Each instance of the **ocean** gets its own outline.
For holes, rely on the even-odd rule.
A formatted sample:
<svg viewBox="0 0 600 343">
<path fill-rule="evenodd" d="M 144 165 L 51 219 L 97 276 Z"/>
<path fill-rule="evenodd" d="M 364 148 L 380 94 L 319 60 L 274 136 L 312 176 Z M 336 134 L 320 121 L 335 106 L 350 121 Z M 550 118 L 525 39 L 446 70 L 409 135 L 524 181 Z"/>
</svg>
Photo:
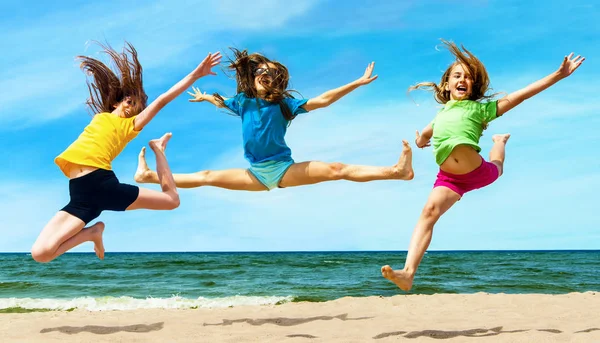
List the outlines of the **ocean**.
<svg viewBox="0 0 600 343">
<path fill-rule="evenodd" d="M 518 294 L 533 293 L 556 294 L 575 292 L 600 291 L 600 250 L 586 251 L 460 251 L 428 252 L 423 259 L 411 291 L 406 293 L 381 276 L 380 267 L 388 263 L 394 268 L 402 267 L 407 252 L 271 252 L 199 253 L 106 253 L 105 260 L 99 261 L 93 253 L 68 253 L 47 264 L 38 264 L 26 253 L 0 253 L 0 313 L 84 309 L 92 311 L 152 308 L 191 308 L 275 304 L 304 301 L 318 302 L 347 297 L 382 296 L 386 297 L 403 294 L 472 293 L 476 292 Z"/>
</svg>

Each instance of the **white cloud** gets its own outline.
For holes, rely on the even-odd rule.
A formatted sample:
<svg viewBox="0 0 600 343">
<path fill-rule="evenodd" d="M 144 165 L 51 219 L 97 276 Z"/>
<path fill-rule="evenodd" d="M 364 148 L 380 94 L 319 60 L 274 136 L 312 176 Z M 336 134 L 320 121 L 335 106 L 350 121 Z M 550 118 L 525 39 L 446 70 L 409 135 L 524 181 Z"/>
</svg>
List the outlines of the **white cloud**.
<svg viewBox="0 0 600 343">
<path fill-rule="evenodd" d="M 374 41 L 385 39 L 393 57 L 376 65 L 381 78 L 368 87 L 359 89 L 330 108 L 300 116 L 289 129 L 287 140 L 297 161 L 316 160 L 388 166 L 398 158 L 403 137 L 413 144 L 415 128 L 419 130 L 431 120 L 437 110 L 429 94 L 415 91 L 420 107 L 405 97 L 407 81 L 420 68 L 445 64 L 431 61 L 450 57 L 434 50 L 440 27 L 466 25 L 463 16 L 456 22 L 444 12 L 432 13 L 424 23 L 421 14 L 410 18 L 422 25 L 407 39 L 392 40 L 388 34 L 359 37 L 353 42 L 332 40 L 333 36 L 393 28 L 398 34 L 403 23 L 394 23 L 394 12 L 376 22 L 368 14 L 381 15 L 380 7 L 356 20 L 347 20 L 347 26 L 335 26 L 356 8 L 326 22 L 315 13 L 323 3 L 263 1 L 245 7 L 234 1 L 223 1 L 209 7 L 161 1 L 115 12 L 114 2 L 94 3 L 78 8 L 52 12 L 45 16 L 20 24 L 8 20 L 0 24 L 6 45 L 16 47 L 0 57 L 0 62 L 11 67 L 0 71 L 0 124 L 18 123 L 21 127 L 59 118 L 81 108 L 87 93 L 83 76 L 72 59 L 76 54 L 96 54 L 95 48 L 86 49 L 84 41 L 107 38 L 117 49 L 125 38 L 137 47 L 147 74 L 146 83 L 152 93 L 156 85 L 164 86 L 196 65 L 200 57 L 197 52 L 247 45 L 290 62 L 294 86 L 309 98 L 333 86 L 321 81 L 359 77 L 363 69 L 349 70 L 355 61 L 368 54 Z M 258 193 L 236 192 L 213 188 L 181 190 L 182 206 L 174 211 L 137 211 L 126 213 L 104 213 L 100 219 L 107 223 L 106 244 L 108 251 L 406 249 L 413 228 L 430 191 L 437 169 L 431 151 L 415 149 L 414 164 L 417 175 L 414 181 L 382 181 L 360 184 L 343 181 Z M 597 248 L 598 220 L 593 207 L 599 186 L 594 148 L 597 144 L 596 96 L 590 86 L 596 82 L 591 57 L 575 75 L 530 100 L 493 123 L 481 142 L 484 157 L 488 155 L 491 133 L 509 131 L 514 135 L 508 145 L 506 173 L 495 185 L 469 194 L 438 222 L 431 249 Z M 46 222 L 68 201 L 67 179 L 30 182 L 8 176 L 2 183 L 0 251 L 27 251 Z M 139 140 L 148 138 L 168 123 L 168 130 L 179 129 L 169 151 L 170 160 L 189 169 L 199 165 L 212 169 L 247 167 L 240 145 L 216 154 L 209 138 L 223 134 L 224 119 L 196 119 L 180 116 L 175 120 L 160 116 Z M 559 65 L 542 59 L 513 66 L 503 59 L 495 65 L 491 58 L 488 65 L 494 88 L 511 92 L 544 76 Z M 475 53 L 495 55 L 498 49 L 529 40 L 540 31 L 532 28 L 516 40 L 483 39 L 474 31 L 461 32 L 443 30 L 458 41 L 479 40 Z M 332 46 L 341 46 L 334 55 L 323 58 L 318 45 L 304 47 L 305 56 L 276 40 L 283 36 L 313 34 L 316 30 Z M 129 150 L 114 164 L 124 182 L 131 182 L 136 160 Z M 208 91 L 221 90 L 220 77 L 201 84 Z M 467 20 L 476 22 L 489 12 L 486 4 Z M 231 130 L 240 133 L 238 121 L 231 119 Z M 202 109 L 213 118 L 225 115 Z M 129 148 L 137 151 L 144 142 L 140 141 Z M 88 244 L 76 251 L 92 251 Z M 414 47 L 428 44 L 429 50 Z M 413 7 L 418 12 L 428 6 Z M 258 39 L 268 32 L 268 39 Z M 432 43 L 418 43 L 422 38 Z"/>
<path fill-rule="evenodd" d="M 35 125 L 67 115 L 77 108 L 84 109 L 83 103 L 87 95 L 84 77 L 73 62 L 74 56 L 82 54 L 97 55 L 97 49 L 87 50 L 86 44 L 89 40 L 108 41 L 117 49 L 121 48 L 123 40 L 131 41 L 138 51 L 145 70 L 151 72 L 155 68 L 179 70 L 185 64 L 192 68 L 205 56 L 190 56 L 186 51 L 198 45 L 204 46 L 207 53 L 221 48 L 222 38 L 217 36 L 222 32 L 236 30 L 257 31 L 279 27 L 291 18 L 303 14 L 317 3 L 308 1 L 288 5 L 277 1 L 258 1 L 249 6 L 239 1 L 223 1 L 211 6 L 177 2 L 158 1 L 151 4 L 124 9 L 118 2 L 107 2 L 90 4 L 67 10 L 56 10 L 25 25 L 18 21 L 6 26 L 3 34 L 7 41 L 2 43 L 13 47 L 5 52 L 2 61 L 12 66 L 0 72 L 0 106 L 3 110 L 0 115 L 0 123 L 7 124 L 18 122 L 20 126 Z M 19 44 L 33 41 L 37 44 Z M 269 14 L 269 20 L 265 20 L 265 13 Z M 146 86 L 152 86 L 152 78 Z"/>
</svg>

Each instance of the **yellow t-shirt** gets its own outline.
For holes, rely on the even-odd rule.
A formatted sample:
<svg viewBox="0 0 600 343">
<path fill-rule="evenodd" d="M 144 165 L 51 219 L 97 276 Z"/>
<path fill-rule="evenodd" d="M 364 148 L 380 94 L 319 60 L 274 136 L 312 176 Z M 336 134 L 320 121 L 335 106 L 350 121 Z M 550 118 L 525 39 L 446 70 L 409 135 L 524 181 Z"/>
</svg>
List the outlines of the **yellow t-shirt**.
<svg viewBox="0 0 600 343">
<path fill-rule="evenodd" d="M 100 168 L 107 170 L 112 170 L 111 163 L 122 151 L 129 142 L 140 133 L 134 130 L 134 121 L 135 117 L 123 118 L 111 113 L 97 113 L 78 138 L 68 148 L 55 158 L 55 162 L 66 176 L 69 177 L 70 164 L 75 164 Z"/>
</svg>

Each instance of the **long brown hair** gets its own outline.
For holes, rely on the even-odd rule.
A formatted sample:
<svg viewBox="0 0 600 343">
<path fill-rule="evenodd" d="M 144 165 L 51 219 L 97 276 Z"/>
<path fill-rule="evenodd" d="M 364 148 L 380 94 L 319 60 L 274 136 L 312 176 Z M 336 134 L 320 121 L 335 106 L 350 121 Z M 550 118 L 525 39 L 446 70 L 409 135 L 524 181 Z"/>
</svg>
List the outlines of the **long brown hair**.
<svg viewBox="0 0 600 343">
<path fill-rule="evenodd" d="M 87 80 L 90 96 L 85 102 L 93 114 L 104 112 L 112 112 L 114 109 L 113 105 L 117 105 L 127 97 L 131 97 L 133 101 L 131 115 L 133 116 L 138 114 L 146 108 L 148 98 L 143 88 L 142 73 L 142 67 L 138 59 L 136 50 L 130 43 L 126 42 L 122 52 L 118 54 L 110 45 L 94 42 L 103 48 L 103 52 L 108 54 L 114 65 L 119 72 L 118 76 L 107 66 L 102 62 L 94 58 L 86 56 L 77 56 L 76 58 L 81 61 L 80 68 L 88 75 L 92 77 L 92 81 Z"/>
<path fill-rule="evenodd" d="M 435 100 L 441 104 L 445 104 L 451 99 L 450 95 L 450 91 L 446 90 L 450 74 L 453 67 L 460 64 L 465 65 L 473 81 L 472 91 L 469 97 L 469 100 L 479 101 L 485 99 L 490 99 L 498 94 L 485 95 L 491 89 L 489 86 L 490 82 L 488 74 L 485 67 L 481 61 L 461 44 L 461 49 L 454 43 L 442 40 L 443 43 L 454 56 L 456 59 L 446 70 L 442 75 L 440 83 L 430 82 L 422 82 L 408 88 L 408 92 L 421 88 L 433 91 Z"/>
<path fill-rule="evenodd" d="M 259 95 L 254 83 L 254 73 L 261 64 L 274 64 L 278 70 L 278 74 L 271 77 L 271 82 L 262 84 L 265 90 L 264 94 L 261 98 L 270 102 L 279 104 L 282 114 L 286 120 L 291 121 L 295 117 L 283 100 L 287 97 L 294 98 L 291 94 L 292 90 L 287 89 L 289 81 L 289 73 L 287 68 L 279 62 L 270 60 L 264 56 L 258 53 L 248 54 L 247 50 L 240 51 L 234 48 L 230 48 L 233 52 L 234 58 L 229 60 L 229 65 L 226 67 L 235 73 L 237 88 L 236 93 L 244 92 L 248 97 L 257 99 L 257 107 Z M 224 99 L 219 93 L 214 93 L 215 98 L 220 105 L 226 107 L 224 104 Z"/>
</svg>

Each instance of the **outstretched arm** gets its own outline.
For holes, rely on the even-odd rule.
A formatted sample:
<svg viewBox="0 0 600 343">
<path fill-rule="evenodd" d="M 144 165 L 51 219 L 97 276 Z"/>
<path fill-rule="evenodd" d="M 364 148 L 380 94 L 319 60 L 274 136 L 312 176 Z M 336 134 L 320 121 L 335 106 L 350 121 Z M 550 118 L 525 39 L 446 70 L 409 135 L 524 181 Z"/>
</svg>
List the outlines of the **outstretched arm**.
<svg viewBox="0 0 600 343">
<path fill-rule="evenodd" d="M 498 101 L 497 116 L 500 116 L 520 104 L 525 100 L 539 93 L 553 85 L 559 81 L 571 75 L 582 63 L 586 59 L 578 55 L 572 60 L 573 52 L 570 55 L 565 57 L 559 69 L 551 74 L 531 84 L 524 88 L 514 92 L 502 98 Z"/>
<path fill-rule="evenodd" d="M 431 123 L 430 123 L 423 129 L 421 133 L 419 133 L 418 129 L 416 132 L 416 137 L 415 142 L 416 146 L 420 148 L 424 148 L 430 146 L 430 140 L 433 134 L 433 128 Z"/>
<path fill-rule="evenodd" d="M 360 86 L 365 85 L 370 83 L 378 77 L 377 75 L 371 77 L 373 71 L 374 65 L 374 61 L 367 66 L 367 67 L 363 76 L 356 80 L 350 83 L 335 89 L 326 92 L 314 98 L 309 99 L 303 107 L 306 111 L 311 111 L 320 108 L 326 107 L 330 105 L 341 98 L 346 95 Z"/>
<path fill-rule="evenodd" d="M 221 59 L 220 51 L 215 54 L 209 53 L 207 57 L 189 74 L 173 86 L 166 92 L 162 94 L 155 100 L 134 119 L 134 129 L 138 131 L 142 130 L 155 116 L 161 109 L 178 96 L 186 89 L 192 85 L 195 81 L 204 76 L 209 75 L 216 75 L 216 73 L 212 72 L 211 68 L 219 64 Z"/>
<path fill-rule="evenodd" d="M 218 102 L 216 100 L 214 96 L 209 94 L 206 94 L 206 92 L 202 93 L 198 88 L 194 87 L 192 87 L 192 88 L 194 92 L 192 93 L 188 91 L 187 93 L 191 95 L 193 98 L 188 100 L 191 102 L 199 102 L 206 101 L 214 105 L 219 108 L 224 107 Z"/>
</svg>

